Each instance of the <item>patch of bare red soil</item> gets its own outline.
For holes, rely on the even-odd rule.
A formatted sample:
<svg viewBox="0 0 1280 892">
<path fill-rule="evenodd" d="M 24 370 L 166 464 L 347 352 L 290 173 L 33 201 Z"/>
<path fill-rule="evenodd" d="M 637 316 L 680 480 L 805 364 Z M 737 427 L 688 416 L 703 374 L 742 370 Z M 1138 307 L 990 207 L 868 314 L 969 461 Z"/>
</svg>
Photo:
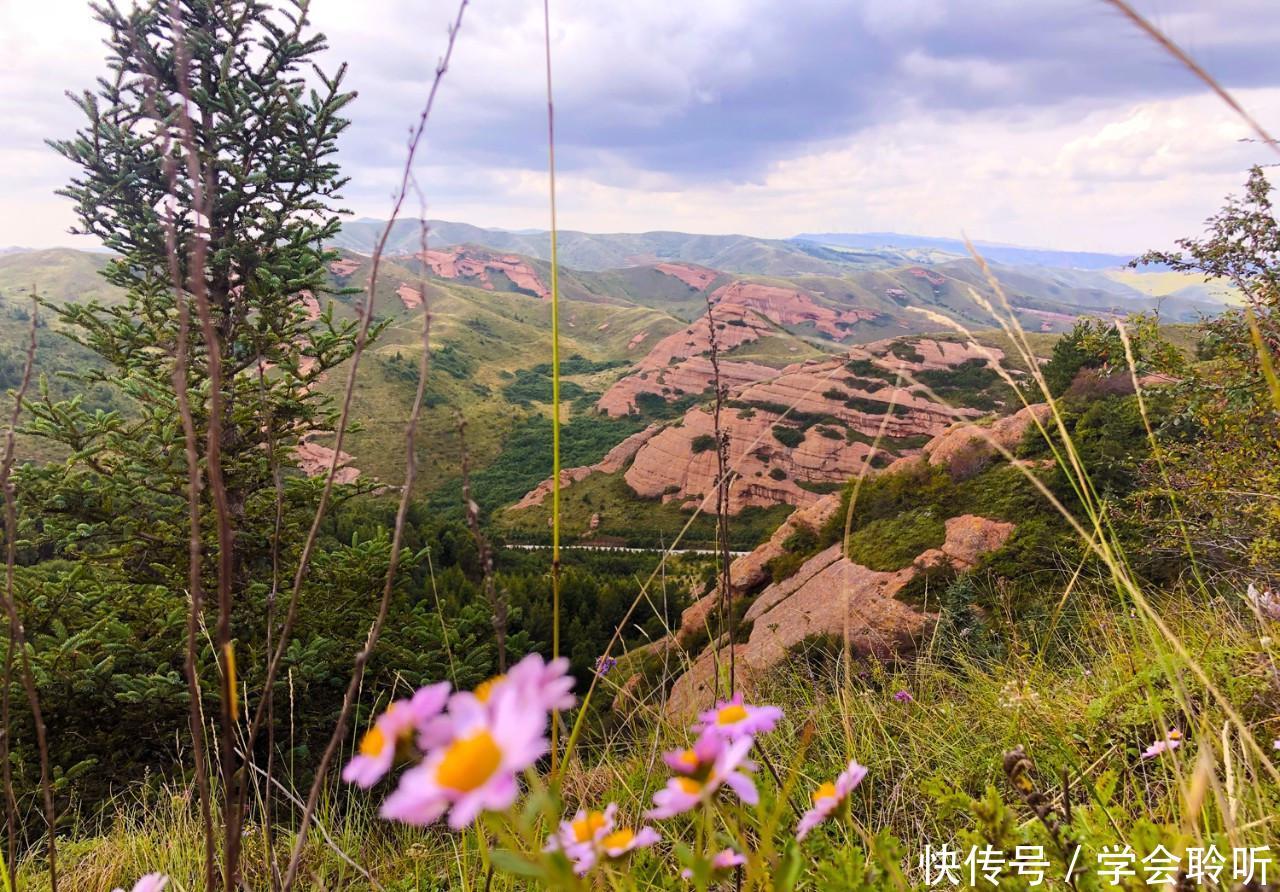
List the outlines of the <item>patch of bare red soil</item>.
<svg viewBox="0 0 1280 892">
<path fill-rule="evenodd" d="M 335 452 L 332 448 L 321 445 L 306 439 L 295 448 L 294 455 L 302 471 L 309 476 L 314 477 L 326 475 L 333 461 Z M 349 464 L 352 459 L 350 454 L 343 452 L 338 455 L 338 466 L 335 471 L 334 478 L 335 483 L 342 484 L 353 483 L 360 475 L 360 470 Z"/>
<path fill-rule="evenodd" d="M 406 284 L 401 284 L 396 291 L 397 296 L 400 298 L 406 309 L 415 309 L 422 305 L 422 295 L 420 291 Z"/>
<path fill-rule="evenodd" d="M 719 275 L 718 271 L 706 268 L 683 264 L 659 263 L 653 267 L 658 271 L 678 279 L 693 289 L 701 291 L 706 289 Z"/>
<path fill-rule="evenodd" d="M 491 277 L 492 272 L 504 274 L 518 289 L 529 292 L 543 299 L 550 297 L 549 291 L 542 283 L 533 267 L 517 255 L 497 254 L 464 246 L 457 246 L 444 250 L 429 250 L 416 256 L 426 264 L 432 273 L 443 278 L 458 280 L 474 280 L 487 290 L 494 290 L 495 286 Z"/>
</svg>

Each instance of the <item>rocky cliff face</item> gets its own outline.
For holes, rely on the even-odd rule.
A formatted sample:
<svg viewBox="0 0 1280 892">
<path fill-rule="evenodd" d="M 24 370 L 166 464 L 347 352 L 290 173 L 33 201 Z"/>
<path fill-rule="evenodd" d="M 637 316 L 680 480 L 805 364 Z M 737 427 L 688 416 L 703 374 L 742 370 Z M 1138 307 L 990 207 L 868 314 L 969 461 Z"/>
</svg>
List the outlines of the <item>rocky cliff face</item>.
<svg viewBox="0 0 1280 892">
<path fill-rule="evenodd" d="M 531 265 L 518 255 L 503 254 L 468 246 L 455 246 L 445 250 L 429 250 L 415 254 L 415 258 L 425 263 L 432 273 L 443 278 L 457 280 L 489 290 L 497 290 L 492 275 L 499 274 L 505 275 L 516 289 L 527 292 L 541 298 L 549 298 L 549 291 Z"/>
<path fill-rule="evenodd" d="M 699 648 L 715 631 L 720 594 L 714 589 L 684 611 L 678 629 L 657 647 L 685 649 L 689 667 L 671 689 L 666 706 L 671 713 L 684 716 L 706 707 L 713 698 L 716 676 L 732 655 L 739 687 L 750 689 L 753 680 L 787 658 L 804 641 L 823 637 L 846 642 L 854 654 L 883 660 L 907 656 L 937 618 L 902 596 L 906 588 L 922 577 L 928 578 L 939 569 L 961 572 L 976 568 L 985 557 L 1000 549 L 1015 531 L 1014 523 L 968 514 L 947 518 L 942 546 L 925 550 L 906 566 L 894 571 L 875 571 L 845 558 L 839 541 L 808 558 L 792 575 L 770 581 L 770 563 L 787 553 L 788 544 L 797 533 L 816 534 L 840 512 L 840 494 L 831 493 L 794 512 L 763 545 L 732 563 L 730 602 L 751 599 L 741 622 L 751 631 L 733 645 L 723 638 Z M 969 472 L 968 458 L 975 443 L 983 443 L 988 459 L 996 454 L 994 443 L 1011 450 L 1034 420 L 1043 420 L 1048 408 L 1035 405 L 985 427 L 963 422 L 942 430 L 917 454 L 902 462 L 931 462 L 958 476 Z"/>
<path fill-rule="evenodd" d="M 590 465 L 561 470 L 560 477 L 562 489 L 582 480 L 594 473 L 612 474 L 620 470 L 634 457 L 636 452 L 660 430 L 661 425 L 654 424 L 628 437 L 608 452 L 600 461 Z M 542 504 L 551 495 L 553 477 L 549 477 L 539 484 L 519 501 L 511 506 L 510 510 L 518 510 Z M 598 514 L 594 519 L 593 529 L 599 524 Z"/>
<path fill-rule="evenodd" d="M 944 406 L 893 382 L 900 367 L 908 372 L 955 367 L 980 355 L 963 344 L 920 339 L 907 352 L 890 341 L 854 348 L 846 358 L 795 364 L 774 375 L 731 386 L 730 406 L 722 415 L 722 430 L 728 435 L 730 464 L 737 474 L 730 488 L 730 512 L 750 506 L 813 505 L 825 492 L 856 474 L 873 455 L 871 443 L 883 430 L 880 451 L 887 458 L 914 451 L 908 444 L 919 438 L 940 435 L 955 421 L 982 415 L 977 410 Z M 708 409 L 699 406 L 686 412 L 680 425 L 668 427 L 643 446 L 624 477 L 633 491 L 641 497 L 680 501 L 692 507 L 715 488 L 714 422 Z M 689 375 L 710 373 L 710 362 L 688 369 Z M 697 378 L 680 377 L 684 387 L 694 386 Z M 611 392 L 623 393 L 624 378 Z M 763 375 L 762 366 L 748 372 Z"/>
<path fill-rule="evenodd" d="M 697 356 L 658 370 L 650 369 L 626 376 L 610 387 L 597 403 L 597 409 L 610 416 L 619 417 L 629 414 L 637 408 L 636 397 L 642 393 L 652 394 L 669 402 L 687 394 L 703 394 L 714 379 L 711 361 L 706 356 Z M 755 363 L 721 360 L 720 365 L 721 381 L 732 390 L 777 375 L 777 369 Z"/>
<path fill-rule="evenodd" d="M 809 326 L 837 342 L 846 337 L 853 324 L 874 318 L 876 313 L 863 309 L 836 310 L 817 303 L 813 296 L 801 290 L 736 280 L 720 287 L 711 293 L 718 351 L 722 354 L 775 332 L 777 326 Z M 670 401 L 685 393 L 701 393 L 712 385 L 711 362 L 700 359 L 711 352 L 710 325 L 703 314 L 685 328 L 655 343 L 633 372 L 616 383 L 597 403 L 597 410 L 616 417 L 634 410 L 636 393 L 650 392 Z M 655 268 L 682 281 L 695 290 L 705 290 L 717 278 L 715 271 L 681 264 L 658 264 Z M 765 366 L 722 359 L 721 380 L 731 388 L 769 376 Z"/>
</svg>

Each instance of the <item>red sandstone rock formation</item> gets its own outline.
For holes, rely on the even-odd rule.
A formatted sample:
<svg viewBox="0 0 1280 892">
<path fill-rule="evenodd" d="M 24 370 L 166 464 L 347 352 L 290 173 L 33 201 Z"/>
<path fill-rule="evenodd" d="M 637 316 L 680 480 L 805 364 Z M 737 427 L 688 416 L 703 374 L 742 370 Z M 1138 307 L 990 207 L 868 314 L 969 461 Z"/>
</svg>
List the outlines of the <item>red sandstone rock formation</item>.
<svg viewBox="0 0 1280 892">
<path fill-rule="evenodd" d="M 706 268 L 686 264 L 658 263 L 653 267 L 658 271 L 678 279 L 693 289 L 700 291 L 705 290 L 719 275 L 718 271 Z"/>
<path fill-rule="evenodd" d="M 308 321 L 315 321 L 319 319 L 322 314 L 321 308 L 319 302 L 313 293 L 308 290 L 302 290 L 298 295 L 302 300 L 304 309 L 307 315 Z"/>
<path fill-rule="evenodd" d="M 999 419 L 987 426 L 960 424 L 951 428 L 924 447 L 923 451 L 930 465 L 946 467 L 954 478 L 961 479 L 974 474 L 1001 450 L 1012 451 L 1020 444 L 1026 432 L 1037 420 L 1042 424 L 1049 418 L 1050 410 L 1046 404 L 1038 404 L 1021 409 L 1011 416 Z"/>
<path fill-rule="evenodd" d="M 560 478 L 562 490 L 594 473 L 610 474 L 619 471 L 636 453 L 646 443 L 662 429 L 660 424 L 656 423 L 630 436 L 614 447 L 598 462 L 592 465 L 561 470 Z M 552 478 L 547 478 L 508 509 L 514 511 L 542 504 L 552 491 Z M 599 522 L 599 514 L 593 516 L 594 525 L 590 528 L 595 529 Z"/>
<path fill-rule="evenodd" d="M 329 268 L 332 274 L 339 277 L 345 277 L 349 276 L 361 267 L 361 262 L 353 259 L 341 258 L 330 263 Z"/>
<path fill-rule="evenodd" d="M 294 454 L 301 470 L 310 477 L 326 475 L 335 453 L 333 449 L 305 439 L 296 447 Z M 360 475 L 360 470 L 350 465 L 352 456 L 344 452 L 339 455 L 339 462 L 334 475 L 334 483 L 343 484 L 353 483 Z"/>
<path fill-rule="evenodd" d="M 684 394 L 699 394 L 712 387 L 714 372 L 709 358 L 697 356 L 660 370 L 648 370 L 624 377 L 608 389 L 595 405 L 598 410 L 615 417 L 628 414 L 636 407 L 635 396 L 640 393 L 653 393 L 671 402 Z M 770 367 L 748 362 L 720 361 L 721 382 L 731 390 L 776 375 L 777 371 Z"/>
<path fill-rule="evenodd" d="M 722 428 L 729 438 L 730 464 L 738 474 L 730 489 L 730 511 L 736 512 L 747 506 L 810 505 L 822 498 L 813 488 L 842 483 L 861 468 L 872 452 L 864 438 L 876 436 L 883 425 L 888 448 L 896 439 L 922 435 L 937 436 L 958 418 L 975 417 L 981 413 L 970 409 L 953 410 L 887 384 L 874 390 L 848 383 L 843 359 L 807 362 L 791 366 L 778 375 L 731 392 L 734 403 L 747 403 L 749 408 L 730 408 L 722 414 Z M 677 499 L 692 507 L 715 489 L 716 462 L 714 450 L 694 452 L 695 440 L 715 433 L 711 414 L 700 406 L 687 412 L 681 425 L 665 429 L 641 448 L 624 478 L 640 497 Z M 774 425 L 802 429 L 803 439 L 793 447 L 785 446 L 775 435 Z M 884 419 L 892 397 L 900 408 Z M 831 418 L 833 423 L 812 423 L 815 417 Z M 792 407 L 791 415 L 783 418 L 782 409 Z"/>
<path fill-rule="evenodd" d="M 422 305 L 422 295 L 420 291 L 406 284 L 401 284 L 396 291 L 397 296 L 400 298 L 406 309 L 415 309 Z"/>
<path fill-rule="evenodd" d="M 529 292 L 543 299 L 550 297 L 549 291 L 542 283 L 532 266 L 517 255 L 499 254 L 468 246 L 455 246 L 445 250 L 431 250 L 414 255 L 426 264 L 432 273 L 443 278 L 459 280 L 474 280 L 488 290 L 494 290 L 495 286 L 491 278 L 491 273 L 503 273 L 518 289 Z"/>
<path fill-rule="evenodd" d="M 839 510 L 840 496 L 834 492 L 797 511 L 763 544 L 731 565 L 732 598 L 742 598 L 760 589 L 742 619 L 752 628 L 746 641 L 732 647 L 739 687 L 749 691 L 752 680 L 780 662 L 808 638 L 825 637 L 847 640 L 854 653 L 885 659 L 911 654 L 915 643 L 933 623 L 934 617 L 899 599 L 899 593 L 920 575 L 944 566 L 961 572 L 975 568 L 983 558 L 1004 546 L 1015 529 L 1015 524 L 968 514 L 946 519 L 944 543 L 919 555 L 907 567 L 891 572 L 873 570 L 842 558 L 839 542 L 808 559 L 791 577 L 760 587 L 768 579 L 768 563 L 786 553 L 785 542 L 801 528 L 817 532 Z M 682 717 L 704 707 L 713 698 L 717 667 L 729 659 L 729 645 L 722 640 L 718 655 L 710 645 L 692 659 L 689 670 L 673 685 L 667 704 L 668 711 Z M 719 591 L 712 590 L 684 611 L 679 629 L 659 646 L 687 647 L 693 640 L 704 640 L 718 603 Z M 902 461 L 946 465 L 957 457 L 957 443 L 968 449 L 977 426 L 965 423 L 941 431 L 918 455 Z M 1048 407 L 1039 404 L 993 423 L 976 442 L 1015 445 L 1036 417 L 1043 419 Z"/>
<path fill-rule="evenodd" d="M 710 345 L 708 323 L 704 314 L 685 328 L 666 337 L 656 343 L 637 367 L 642 370 L 659 369 L 671 365 L 674 358 L 687 358 L 709 353 Z M 719 350 L 723 352 L 758 339 L 773 330 L 768 322 L 753 311 L 736 305 L 718 305 L 714 312 L 717 328 L 717 341 Z"/>
<path fill-rule="evenodd" d="M 885 659 L 908 655 L 934 618 L 896 597 L 920 573 L 946 562 L 958 570 L 972 569 L 983 557 L 1002 547 L 1014 530 L 1015 525 L 966 514 L 946 521 L 946 538 L 942 547 L 924 552 L 910 565 L 894 572 L 876 571 L 844 559 L 839 542 L 810 558 L 792 576 L 763 588 L 742 617 L 752 625 L 747 641 L 734 646 L 735 669 L 744 686 L 785 659 L 792 650 L 808 639 L 826 637 L 846 640 L 854 654 Z M 714 665 L 728 659 L 728 649 L 707 647 L 672 688 L 667 705 L 669 712 L 682 716 L 705 707 L 715 680 Z M 675 642 L 688 642 L 704 631 L 717 597 L 715 591 L 684 612 Z"/>
<path fill-rule="evenodd" d="M 924 279 L 934 286 L 940 286 L 946 283 L 946 278 L 940 274 L 921 268 L 917 267 L 908 270 L 908 273 L 918 278 Z"/>
<path fill-rule="evenodd" d="M 869 310 L 858 308 L 839 311 L 817 304 L 810 295 L 798 290 L 741 281 L 737 281 L 718 288 L 711 297 L 722 307 L 731 307 L 755 311 L 782 325 L 812 324 L 820 331 L 837 340 L 843 339 L 847 334 L 846 328 L 859 321 L 873 319 L 876 314 Z"/>
</svg>

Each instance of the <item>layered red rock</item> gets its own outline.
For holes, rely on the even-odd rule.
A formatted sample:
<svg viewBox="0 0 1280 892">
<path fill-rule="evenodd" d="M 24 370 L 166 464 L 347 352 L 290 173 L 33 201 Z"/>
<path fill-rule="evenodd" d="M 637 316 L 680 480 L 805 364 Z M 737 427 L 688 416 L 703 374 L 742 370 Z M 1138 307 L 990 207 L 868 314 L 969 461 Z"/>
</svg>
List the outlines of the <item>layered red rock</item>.
<svg viewBox="0 0 1280 892">
<path fill-rule="evenodd" d="M 294 449 L 294 457 L 303 473 L 313 477 L 322 476 L 327 474 L 335 456 L 335 449 L 305 439 Z M 353 456 L 343 451 L 338 456 L 338 465 L 334 474 L 334 482 L 340 484 L 353 483 L 360 475 L 360 469 L 350 465 Z"/>
<path fill-rule="evenodd" d="M 330 263 L 329 268 L 332 274 L 339 277 L 345 277 L 349 276 L 361 267 L 361 262 L 350 258 L 341 258 Z"/>
<path fill-rule="evenodd" d="M 810 505 L 822 496 L 798 485 L 801 481 L 812 484 L 841 484 L 870 456 L 870 447 L 864 443 L 826 437 L 815 427 L 803 432 L 804 440 L 794 448 L 781 445 L 772 432 L 780 416 L 768 411 L 729 409 L 722 414 L 722 428 L 729 440 L 729 463 L 737 474 L 730 487 L 729 509 L 733 514 L 748 506 Z M 710 412 L 697 407 L 686 414 L 681 425 L 664 429 L 640 449 L 624 478 L 633 491 L 643 497 L 683 501 L 690 508 L 714 492 L 718 469 L 715 449 L 694 450 L 695 441 L 715 435 L 714 421 Z"/>
<path fill-rule="evenodd" d="M 729 511 L 736 512 L 747 506 L 811 505 L 822 497 L 812 489 L 841 484 L 860 469 L 873 453 L 864 440 L 884 430 L 886 445 L 892 448 L 894 439 L 943 433 L 956 418 L 978 416 L 977 410 L 952 410 L 913 393 L 887 385 L 874 391 L 835 383 L 847 377 L 843 360 L 825 360 L 789 366 L 783 373 L 732 392 L 735 406 L 722 412 L 721 429 L 728 436 L 730 464 L 737 476 L 731 485 Z M 704 407 L 688 410 L 679 426 L 668 427 L 640 449 L 624 479 L 641 497 L 679 499 L 692 507 L 714 490 L 717 470 L 715 450 L 695 451 L 695 442 L 715 435 L 713 417 Z M 803 439 L 795 446 L 784 446 L 773 430 L 777 425 L 794 428 Z M 812 418 L 830 418 L 831 422 L 813 423 Z M 899 408 L 890 413 L 891 398 Z M 793 410 L 784 418 L 782 410 L 789 407 Z"/>
<path fill-rule="evenodd" d="M 594 473 L 612 474 L 622 469 L 633 457 L 639 449 L 662 429 L 660 424 L 655 423 L 628 437 L 609 451 L 600 461 L 590 465 L 561 470 L 560 479 L 562 489 L 582 480 Z M 509 510 L 518 510 L 542 504 L 552 491 L 552 478 L 547 478 L 514 504 Z M 593 516 L 592 530 L 599 526 L 599 514 Z"/>
<path fill-rule="evenodd" d="M 906 359 L 894 353 L 893 348 L 901 339 L 887 339 L 851 348 L 849 354 L 852 359 L 866 359 L 889 372 L 895 372 L 900 368 L 908 372 L 949 369 L 973 359 L 981 359 L 989 363 L 1004 359 L 1004 352 L 996 348 L 979 346 L 967 341 L 963 342 L 928 338 L 913 338 L 902 343 L 911 349 L 901 351 L 915 353 L 921 359 Z"/>
<path fill-rule="evenodd" d="M 710 353 L 709 328 L 707 318 L 703 314 L 685 328 L 670 335 L 657 342 L 637 367 L 641 370 L 660 369 L 671 365 L 674 359 L 682 359 Z M 756 340 L 773 330 L 769 322 L 754 311 L 736 305 L 720 305 L 715 308 L 714 313 L 717 329 L 717 348 L 722 353 Z"/>
<path fill-rule="evenodd" d="M 711 296 L 723 308 L 733 307 L 757 312 L 782 325 L 795 325 L 812 324 L 820 331 L 837 340 L 843 339 L 847 334 L 847 328 L 858 322 L 875 318 L 876 314 L 872 311 L 860 308 L 837 310 L 817 304 L 810 295 L 800 290 L 737 280 L 718 289 Z"/>
<path fill-rule="evenodd" d="M 318 300 L 312 292 L 308 290 L 303 290 L 297 295 L 301 298 L 308 321 L 317 321 L 322 314 L 321 308 Z"/>
<path fill-rule="evenodd" d="M 419 290 L 406 284 L 402 284 L 397 287 L 396 294 L 401 300 L 405 308 L 410 310 L 415 309 L 422 305 L 422 295 Z"/>
<path fill-rule="evenodd" d="M 921 574 L 946 563 L 959 571 L 975 568 L 982 558 L 1005 545 L 1015 525 L 973 515 L 964 515 L 946 520 L 946 537 L 942 548 L 926 550 L 908 566 L 895 571 L 876 571 L 844 558 L 839 542 L 809 558 L 795 573 L 762 589 L 742 618 L 751 624 L 748 639 L 732 648 L 736 674 L 742 688 L 784 660 L 805 641 L 825 639 L 846 643 L 855 655 L 885 660 L 908 656 L 936 618 L 899 598 L 900 592 Z M 717 668 L 728 659 L 728 646 L 707 647 L 693 661 L 689 670 L 674 684 L 668 700 L 668 710 L 676 715 L 690 715 L 712 692 Z M 714 591 L 685 612 L 674 639 L 678 643 L 693 640 L 706 624 L 717 595 Z M 773 550 L 768 544 L 756 550 Z"/>
<path fill-rule="evenodd" d="M 974 474 L 999 451 L 1012 452 L 1020 444 L 1028 429 L 1037 423 L 1043 424 L 1051 414 L 1047 404 L 1036 404 L 1022 409 L 1013 415 L 998 419 L 988 426 L 969 424 L 959 424 L 949 429 L 924 447 L 923 452 L 930 464 L 947 468 L 956 479 Z"/>
<path fill-rule="evenodd" d="M 596 404 L 597 410 L 618 418 L 629 413 L 636 407 L 636 396 L 640 393 L 652 393 L 670 401 L 686 394 L 700 394 L 712 387 L 714 372 L 710 358 L 697 356 L 659 370 L 648 369 L 620 379 L 603 394 Z M 720 379 L 723 385 L 732 389 L 776 375 L 777 371 L 770 367 L 754 363 L 720 360 Z"/>
<path fill-rule="evenodd" d="M 656 270 L 679 280 L 693 289 L 701 291 L 706 289 L 719 275 L 718 271 L 703 267 L 686 264 L 663 263 L 653 265 Z"/>
<path fill-rule="evenodd" d="M 531 293 L 541 298 L 550 297 L 549 292 L 532 266 L 518 255 L 499 254 L 467 246 L 455 246 L 444 250 L 429 250 L 415 254 L 416 258 L 425 263 L 432 273 L 443 278 L 459 280 L 473 280 L 487 290 L 496 290 L 491 275 L 496 272 L 505 275 L 517 289 Z"/>
</svg>

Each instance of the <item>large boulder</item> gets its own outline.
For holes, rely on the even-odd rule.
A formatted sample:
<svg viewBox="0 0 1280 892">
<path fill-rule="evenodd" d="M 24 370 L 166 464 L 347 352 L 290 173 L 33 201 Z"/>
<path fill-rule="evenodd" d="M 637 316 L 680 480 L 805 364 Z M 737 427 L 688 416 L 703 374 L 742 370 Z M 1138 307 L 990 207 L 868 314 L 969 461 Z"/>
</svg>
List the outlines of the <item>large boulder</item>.
<svg viewBox="0 0 1280 892">
<path fill-rule="evenodd" d="M 1016 449 L 1031 426 L 1037 423 L 1044 424 L 1052 412 L 1047 404 L 1036 404 L 1023 408 L 1014 414 L 997 420 L 987 427 L 965 422 L 952 427 L 926 445 L 923 451 L 930 465 L 946 468 L 954 479 L 963 479 L 978 472 L 1001 450 L 1011 452 Z"/>
</svg>

